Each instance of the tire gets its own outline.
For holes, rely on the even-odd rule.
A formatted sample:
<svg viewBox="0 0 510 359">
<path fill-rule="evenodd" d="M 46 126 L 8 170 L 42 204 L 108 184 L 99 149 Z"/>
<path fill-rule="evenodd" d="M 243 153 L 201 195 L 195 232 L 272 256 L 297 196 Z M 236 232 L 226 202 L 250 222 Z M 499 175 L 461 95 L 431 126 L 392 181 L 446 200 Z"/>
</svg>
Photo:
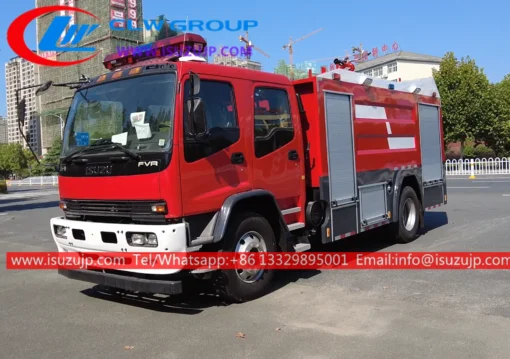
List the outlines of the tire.
<svg viewBox="0 0 510 359">
<path fill-rule="evenodd" d="M 396 243 L 409 243 L 415 240 L 417 237 L 420 219 L 421 204 L 415 192 L 412 187 L 407 186 L 403 188 L 400 196 L 399 205 L 399 215 L 398 222 L 392 224 L 392 230 Z"/>
<path fill-rule="evenodd" d="M 229 224 L 224 239 L 223 251 L 228 252 L 248 252 L 253 245 L 258 244 L 260 251 L 273 252 L 277 250 L 275 235 L 271 226 L 267 220 L 262 216 L 253 212 L 244 212 L 239 215 Z M 274 270 L 263 270 L 251 272 L 244 270 L 221 270 L 219 277 L 219 286 L 220 294 L 229 301 L 239 303 L 249 301 L 260 297 L 266 294 L 271 284 L 274 277 Z"/>
</svg>

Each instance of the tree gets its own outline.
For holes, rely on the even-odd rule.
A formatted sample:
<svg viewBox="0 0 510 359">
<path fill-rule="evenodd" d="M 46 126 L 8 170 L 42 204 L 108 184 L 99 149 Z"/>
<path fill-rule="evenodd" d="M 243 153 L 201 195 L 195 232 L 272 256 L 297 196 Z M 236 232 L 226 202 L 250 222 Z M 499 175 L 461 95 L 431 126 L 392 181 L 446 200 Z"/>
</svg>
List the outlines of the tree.
<svg viewBox="0 0 510 359">
<path fill-rule="evenodd" d="M 22 170 L 27 168 L 28 163 L 24 153 L 23 147 L 19 144 L 0 144 L 0 177 L 6 178 L 12 174 L 21 174 Z"/>
<path fill-rule="evenodd" d="M 452 52 L 445 55 L 438 71 L 434 71 L 434 77 L 440 93 L 443 113 L 443 124 L 445 135 L 445 144 L 460 141 L 462 150 L 467 139 L 473 137 L 477 143 L 484 141 L 490 146 L 497 146 L 501 138 L 498 116 L 499 109 L 494 100 L 495 87 L 491 85 L 483 71 L 476 65 L 475 61 L 467 57 L 458 61 Z"/>
<path fill-rule="evenodd" d="M 20 173 L 22 177 L 39 176 L 43 175 L 44 171 L 42 165 L 35 160 L 30 150 L 24 148 L 23 153 L 24 155 L 27 160 L 27 167 L 23 169 Z"/>
<path fill-rule="evenodd" d="M 510 73 L 500 82 L 494 85 L 494 93 L 498 108 L 499 112 L 503 142 L 502 146 L 504 150 L 506 156 L 510 151 Z"/>
<path fill-rule="evenodd" d="M 277 65 L 274 70 L 274 73 L 286 76 L 289 76 L 289 67 L 285 61 L 286 60 L 279 60 Z"/>
<path fill-rule="evenodd" d="M 55 171 L 55 166 L 60 163 L 60 156 L 62 148 L 62 141 L 60 138 L 56 138 L 52 144 L 52 146 L 44 158 L 42 162 L 43 174 L 46 175 L 52 175 Z"/>
<path fill-rule="evenodd" d="M 162 16 L 158 17 L 158 22 L 163 20 L 163 24 L 161 28 L 156 36 L 156 41 L 161 40 L 175 36 L 179 34 L 179 32 L 170 28 L 168 21 Z"/>
</svg>

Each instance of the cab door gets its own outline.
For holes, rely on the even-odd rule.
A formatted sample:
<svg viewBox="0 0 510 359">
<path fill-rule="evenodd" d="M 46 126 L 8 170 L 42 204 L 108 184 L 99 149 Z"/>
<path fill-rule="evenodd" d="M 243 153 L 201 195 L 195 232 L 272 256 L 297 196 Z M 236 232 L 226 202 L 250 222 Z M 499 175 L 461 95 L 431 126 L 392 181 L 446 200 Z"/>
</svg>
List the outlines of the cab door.
<svg viewBox="0 0 510 359">
<path fill-rule="evenodd" d="M 214 212 L 220 209 L 226 198 L 233 194 L 251 189 L 250 174 L 248 165 L 245 159 L 247 151 L 246 142 L 246 131 L 241 131 L 243 125 L 239 120 L 238 109 L 241 105 L 236 100 L 236 79 L 231 81 L 211 75 L 200 75 L 200 92 L 198 96 L 203 100 L 209 137 L 204 140 L 195 140 L 187 134 L 187 102 L 189 91 L 189 80 L 183 81 L 181 101 L 182 111 L 180 136 L 182 143 L 179 153 L 183 215 L 187 216 Z"/>
<path fill-rule="evenodd" d="M 252 91 L 253 97 L 253 125 L 254 130 L 253 147 L 253 188 L 268 190 L 275 196 L 278 205 L 283 214 L 287 224 L 291 224 L 304 223 L 305 189 L 304 162 L 303 144 L 299 114 L 295 99 L 291 100 L 291 96 L 295 96 L 293 89 L 289 87 L 254 83 Z"/>
</svg>

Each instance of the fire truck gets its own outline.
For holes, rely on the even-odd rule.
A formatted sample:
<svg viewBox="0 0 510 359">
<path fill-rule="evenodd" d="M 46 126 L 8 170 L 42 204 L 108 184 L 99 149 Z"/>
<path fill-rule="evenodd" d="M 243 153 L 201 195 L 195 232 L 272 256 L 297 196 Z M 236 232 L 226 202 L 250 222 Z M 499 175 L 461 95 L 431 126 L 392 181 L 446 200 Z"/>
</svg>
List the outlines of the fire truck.
<svg viewBox="0 0 510 359">
<path fill-rule="evenodd" d="M 424 211 L 447 203 L 440 94 L 432 78 L 394 82 L 355 72 L 351 63 L 337 61 L 337 68 L 294 81 L 282 75 L 209 63 L 199 56 L 183 51 L 169 56 L 166 47 L 177 45 L 181 50 L 206 46 L 206 41 L 197 34 L 186 34 L 153 43 L 152 51 L 144 54 L 109 55 L 104 59 L 105 73 L 81 84 L 75 94 L 67 116 L 59 172 L 60 207 L 64 215 L 51 219 L 51 233 L 59 251 L 104 252 L 301 252 L 310 250 L 312 245 L 336 242 L 382 226 L 401 244 L 413 241 L 424 227 Z M 267 293 L 275 274 L 272 270 L 202 270 L 149 269 L 145 270 L 59 270 L 62 276 L 122 290 L 173 295 L 183 292 L 183 283 L 191 277 L 212 281 L 223 296 L 234 302 L 250 301 Z"/>
</svg>

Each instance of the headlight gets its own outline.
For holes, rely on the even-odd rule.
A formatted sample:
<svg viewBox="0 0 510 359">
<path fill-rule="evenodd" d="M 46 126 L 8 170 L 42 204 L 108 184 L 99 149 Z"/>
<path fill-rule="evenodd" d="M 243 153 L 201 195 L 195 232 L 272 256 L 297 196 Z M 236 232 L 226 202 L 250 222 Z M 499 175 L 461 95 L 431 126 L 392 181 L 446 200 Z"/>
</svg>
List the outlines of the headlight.
<svg viewBox="0 0 510 359">
<path fill-rule="evenodd" d="M 65 210 L 67 209 L 67 205 L 66 202 L 62 201 L 60 201 L 59 205 L 60 209 Z"/>
<path fill-rule="evenodd" d="M 54 232 L 57 237 L 62 238 L 67 238 L 66 233 L 66 227 L 58 225 L 54 225 Z"/>
<path fill-rule="evenodd" d="M 157 236 L 153 233 L 136 233 L 128 232 L 127 234 L 126 232 L 126 237 L 127 241 L 130 246 L 155 247 L 159 246 L 158 245 Z"/>
<path fill-rule="evenodd" d="M 146 244 L 147 243 L 149 245 L 157 246 L 158 244 L 157 238 L 155 234 L 151 233 L 147 236 Z"/>
</svg>

